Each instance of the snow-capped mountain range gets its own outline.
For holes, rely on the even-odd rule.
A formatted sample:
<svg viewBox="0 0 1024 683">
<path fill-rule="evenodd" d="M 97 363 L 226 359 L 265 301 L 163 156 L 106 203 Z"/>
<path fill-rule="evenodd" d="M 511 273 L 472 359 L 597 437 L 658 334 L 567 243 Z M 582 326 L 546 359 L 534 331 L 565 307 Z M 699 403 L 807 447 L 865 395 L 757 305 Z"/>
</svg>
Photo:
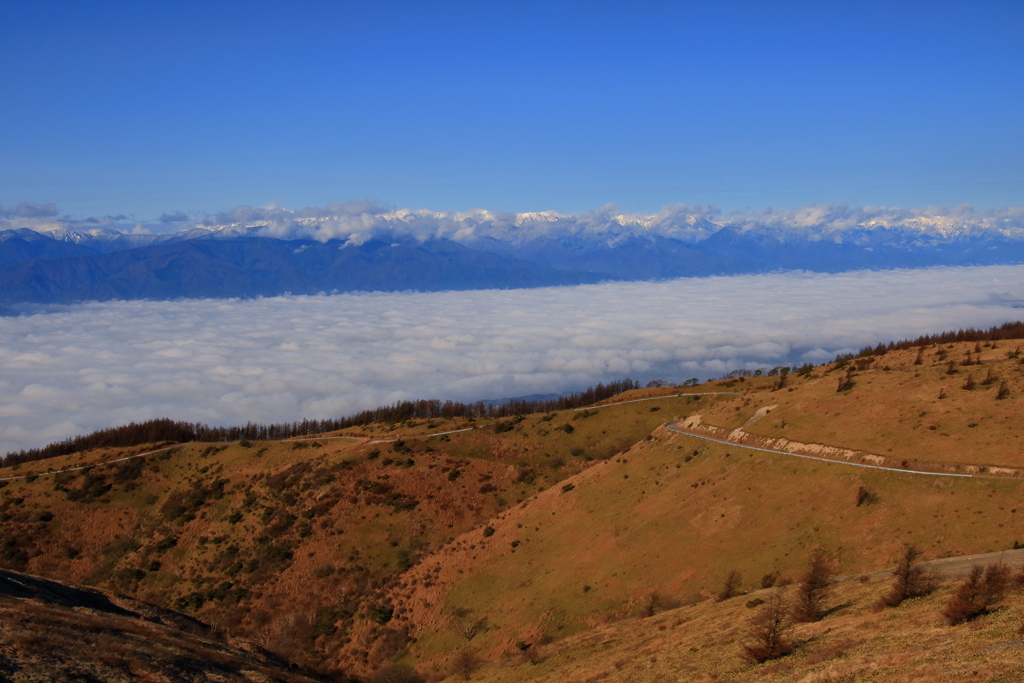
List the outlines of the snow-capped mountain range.
<svg viewBox="0 0 1024 683">
<path fill-rule="evenodd" d="M 151 223 L 44 216 L 33 210 L 0 210 L 0 303 L 65 303 L 93 299 L 255 296 L 291 293 L 409 289 L 426 290 L 534 286 L 800 269 L 827 272 L 855 269 L 1024 263 L 1024 208 L 1008 208 L 981 214 L 970 208 L 913 210 L 832 205 L 724 214 L 706 205 L 673 205 L 652 214 L 628 214 L 611 205 L 589 212 L 566 214 L 550 211 L 512 214 L 480 210 L 449 212 L 383 208 L 365 202 L 297 210 L 243 207 L 194 220 L 177 213 Z"/>
</svg>

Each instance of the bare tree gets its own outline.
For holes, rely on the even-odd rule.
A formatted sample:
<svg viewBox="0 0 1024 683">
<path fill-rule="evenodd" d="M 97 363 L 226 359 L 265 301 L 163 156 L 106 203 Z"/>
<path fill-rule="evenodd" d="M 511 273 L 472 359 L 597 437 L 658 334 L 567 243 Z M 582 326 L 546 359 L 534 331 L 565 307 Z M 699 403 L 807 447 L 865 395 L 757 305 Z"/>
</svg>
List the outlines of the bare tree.
<svg viewBox="0 0 1024 683">
<path fill-rule="evenodd" d="M 749 641 L 742 644 L 742 657 L 754 663 L 760 663 L 786 655 L 794 649 L 787 633 L 791 627 L 780 592 L 776 592 L 771 594 L 760 611 L 750 622 Z"/>
<path fill-rule="evenodd" d="M 458 652 L 453 659 L 449 668 L 450 675 L 458 676 L 467 681 L 471 679 L 472 675 L 479 667 L 481 662 L 478 656 L 472 650 L 467 648 Z"/>
<path fill-rule="evenodd" d="M 274 628 L 274 624 L 269 624 L 260 628 L 254 635 L 254 640 L 261 648 L 266 649 L 273 638 L 276 634 L 276 629 Z"/>
<path fill-rule="evenodd" d="M 797 590 L 793 607 L 791 612 L 794 620 L 802 622 L 820 621 L 824 616 L 823 602 L 830 587 L 834 571 L 834 563 L 823 550 L 817 549 L 810 555 L 808 567 Z"/>
<path fill-rule="evenodd" d="M 473 615 L 472 610 L 465 608 L 455 608 L 452 612 L 454 618 L 455 630 L 469 642 L 478 635 L 484 632 L 489 628 L 487 616 L 477 618 Z"/>
</svg>

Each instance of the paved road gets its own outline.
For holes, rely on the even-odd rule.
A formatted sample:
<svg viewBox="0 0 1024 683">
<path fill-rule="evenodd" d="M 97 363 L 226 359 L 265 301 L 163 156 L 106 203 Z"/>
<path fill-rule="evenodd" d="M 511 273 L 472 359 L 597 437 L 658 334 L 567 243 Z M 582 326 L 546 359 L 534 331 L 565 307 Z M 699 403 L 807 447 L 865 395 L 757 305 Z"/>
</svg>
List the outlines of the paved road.
<svg viewBox="0 0 1024 683">
<path fill-rule="evenodd" d="M 984 566 L 993 563 L 1004 563 L 1013 570 L 1018 571 L 1024 566 L 1024 549 L 1017 549 L 989 553 L 961 556 L 921 562 L 920 566 L 934 573 L 941 579 L 954 579 L 967 578 L 973 566 L 978 565 Z M 886 578 L 892 575 L 892 568 L 885 570 L 868 574 L 869 578 L 876 579 Z"/>
<path fill-rule="evenodd" d="M 711 437 L 675 428 L 681 420 L 675 420 L 664 425 L 665 429 L 676 433 L 695 438 L 745 449 L 806 459 L 840 465 L 890 471 L 906 474 L 966 478 L 1002 479 L 1013 480 L 1024 480 L 1024 477 L 997 476 L 991 475 L 979 475 L 926 471 L 888 467 L 838 460 L 759 447 Z"/>
</svg>

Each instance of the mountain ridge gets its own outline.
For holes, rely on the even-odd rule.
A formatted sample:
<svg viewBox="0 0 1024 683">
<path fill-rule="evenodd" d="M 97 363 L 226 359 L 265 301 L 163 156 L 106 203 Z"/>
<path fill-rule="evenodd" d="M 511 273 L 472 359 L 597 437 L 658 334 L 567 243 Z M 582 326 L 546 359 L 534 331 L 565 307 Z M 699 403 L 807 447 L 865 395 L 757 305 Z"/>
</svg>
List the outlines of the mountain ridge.
<svg viewBox="0 0 1024 683">
<path fill-rule="evenodd" d="M 352 229 L 346 234 L 309 229 L 317 220 L 304 227 L 245 222 L 213 227 L 195 227 L 164 235 L 130 235 L 107 229 L 38 231 L 22 228 L 0 231 L 0 304 L 66 304 L 87 301 L 194 298 L 235 298 L 362 291 L 428 291 L 523 288 L 585 284 L 614 280 L 634 281 L 799 270 L 834 273 L 852 270 L 1024 264 L 1024 233 L 987 230 L 977 234 L 940 237 L 889 227 L 807 235 L 763 225 L 752 229 L 726 224 L 698 240 L 652 232 L 585 232 L 563 229 L 517 234 L 504 231 L 415 233 L 371 224 L 363 231 Z M 557 228 L 560 219 L 544 222 Z"/>
</svg>

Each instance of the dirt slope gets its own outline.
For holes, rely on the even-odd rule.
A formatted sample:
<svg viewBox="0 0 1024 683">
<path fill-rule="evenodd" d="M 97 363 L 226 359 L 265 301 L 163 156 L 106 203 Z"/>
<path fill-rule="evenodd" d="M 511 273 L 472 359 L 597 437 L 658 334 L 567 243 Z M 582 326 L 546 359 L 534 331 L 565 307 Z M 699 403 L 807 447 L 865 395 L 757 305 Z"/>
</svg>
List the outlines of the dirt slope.
<svg viewBox="0 0 1024 683">
<path fill-rule="evenodd" d="M 391 599 L 407 611 L 401 618 L 419 639 L 410 650 L 416 657 L 429 660 L 469 644 L 491 659 L 514 654 L 517 644 L 557 640 L 607 621 L 665 606 L 695 602 L 717 592 L 730 570 L 742 571 L 746 588 L 760 585 L 761 577 L 775 572 L 794 577 L 810 549 L 820 545 L 836 555 L 843 573 L 866 573 L 891 565 L 903 543 L 919 545 L 932 558 L 1003 549 L 1024 538 L 1024 481 L 948 479 L 853 468 L 764 454 L 726 445 L 709 444 L 660 429 L 625 454 L 579 474 L 490 521 L 491 536 L 482 527 L 469 532 L 407 573 Z M 466 626 L 484 619 L 484 627 L 469 640 Z M 858 503 L 862 490 L 869 492 L 869 500 Z"/>
<path fill-rule="evenodd" d="M 200 622 L 180 614 L 90 588 L 82 588 L 15 572 L 0 571 L 0 681 L 163 681 L 168 682 L 215 681 L 309 683 L 323 679 L 302 673 L 242 642 L 231 641 Z"/>
<path fill-rule="evenodd" d="M 366 675 L 388 662 L 410 663 L 429 676 L 442 677 L 454 654 L 467 648 L 497 664 L 484 670 L 501 680 L 503 667 L 539 647 L 552 662 L 565 657 L 546 680 L 646 680 L 672 672 L 643 662 L 650 647 L 615 630 L 646 627 L 639 616 L 676 608 L 679 620 L 702 619 L 726 636 L 707 646 L 689 631 L 673 635 L 652 650 L 693 677 L 714 674 L 756 681 L 732 664 L 692 667 L 686 651 L 720 647 L 735 636 L 706 602 L 733 569 L 742 572 L 744 589 L 755 589 L 766 575 L 795 577 L 811 548 L 823 547 L 837 559 L 842 575 L 870 573 L 892 565 L 904 542 L 920 546 L 928 559 L 1005 550 L 1024 540 L 1024 480 L 948 478 L 857 468 L 753 451 L 740 444 L 715 444 L 660 427 L 693 416 L 728 433 L 741 427 L 753 440 L 798 441 L 815 448 L 853 451 L 891 463 L 991 474 L 994 468 L 1024 468 L 1020 415 L 1024 413 L 1024 366 L 1004 341 L 995 347 L 957 344 L 869 356 L 782 376 L 738 378 L 686 390 L 741 392 L 741 396 L 689 397 L 670 387 L 629 392 L 595 409 L 519 417 L 488 425 L 461 420 L 375 425 L 310 441 L 243 444 L 188 444 L 156 455 L 104 466 L 122 452 L 98 451 L 1 470 L 0 495 L 0 566 L 97 585 L 191 614 L 313 670 Z M 842 616 L 852 633 L 889 625 L 952 648 L 922 615 L 901 625 L 891 616 L 870 617 L 859 585 L 845 588 L 857 609 Z M 594 668 L 573 669 L 609 637 L 624 643 L 614 662 L 594 655 Z M 901 634 L 887 651 L 901 662 L 919 661 Z M 839 640 L 838 649 L 871 659 L 869 637 L 863 650 Z M 91 462 L 91 469 L 50 476 L 47 471 Z M 812 680 L 830 680 L 814 662 L 803 662 Z M 860 680 L 866 669 L 853 668 L 834 680 Z M 796 670 L 782 667 L 777 680 L 791 680 Z M 808 626 L 809 642 L 825 637 Z M 548 670 L 530 665 L 523 677 Z"/>
<path fill-rule="evenodd" d="M 750 621 L 759 609 L 756 602 L 776 590 L 790 600 L 795 587 L 757 591 L 719 603 L 712 601 L 662 612 L 648 618 L 632 618 L 605 625 L 570 638 L 482 665 L 473 674 L 473 680 L 489 683 L 583 683 L 591 680 L 612 683 L 645 683 L 652 681 L 688 683 L 884 683 L 985 681 L 991 683 L 1011 683 L 1024 679 L 1024 643 L 1020 633 L 1024 596 L 1016 588 L 995 612 L 970 623 L 951 627 L 939 616 L 955 586 L 949 583 L 933 595 L 908 601 L 896 609 L 875 611 L 875 600 L 889 588 L 890 579 L 866 582 L 848 581 L 838 585 L 827 602 L 831 612 L 821 622 L 796 625 L 789 634 L 797 648 L 788 656 L 756 666 L 741 658 L 741 644 L 749 641 Z"/>
</svg>

